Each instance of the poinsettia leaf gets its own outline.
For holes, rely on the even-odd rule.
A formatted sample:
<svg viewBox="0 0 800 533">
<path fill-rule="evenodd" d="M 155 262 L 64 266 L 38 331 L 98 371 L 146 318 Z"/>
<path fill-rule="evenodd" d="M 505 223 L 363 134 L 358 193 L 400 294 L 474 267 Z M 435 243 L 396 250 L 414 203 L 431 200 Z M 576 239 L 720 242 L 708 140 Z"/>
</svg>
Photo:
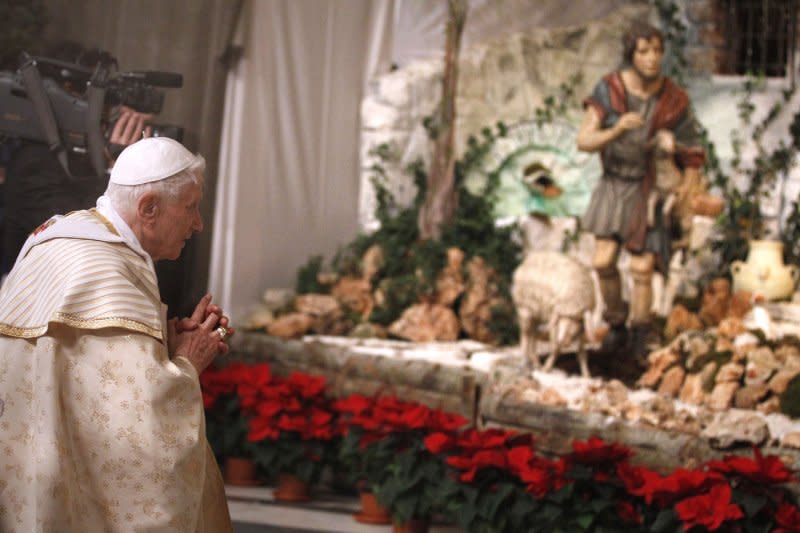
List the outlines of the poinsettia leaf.
<svg viewBox="0 0 800 533">
<path fill-rule="evenodd" d="M 397 499 L 392 507 L 393 515 L 396 515 L 400 522 L 404 522 L 414 517 L 414 513 L 416 509 L 417 498 L 412 496 L 405 496 Z"/>
<path fill-rule="evenodd" d="M 575 517 L 574 519 L 578 526 L 585 530 L 589 528 L 593 521 L 596 515 L 589 513 L 584 513 Z"/>
<path fill-rule="evenodd" d="M 398 480 L 391 478 L 375 488 L 375 494 L 381 504 L 391 508 L 400 493 Z"/>
<path fill-rule="evenodd" d="M 599 526 L 599 525 L 595 528 L 594 533 L 629 533 L 633 530 L 630 528 L 619 527 L 605 526 Z M 637 528 L 632 531 L 638 531 L 639 529 Z"/>
<path fill-rule="evenodd" d="M 511 515 L 516 516 L 523 516 L 535 512 L 540 506 L 538 501 L 524 494 L 522 497 L 516 498 L 511 508 Z"/>
<path fill-rule="evenodd" d="M 767 502 L 767 496 L 759 494 L 746 493 L 743 491 L 735 491 L 732 500 L 743 508 L 746 517 L 754 517 L 762 509 Z"/>
<path fill-rule="evenodd" d="M 773 530 L 771 521 L 766 523 L 754 523 L 747 520 L 743 521 L 744 527 L 744 533 L 769 533 Z"/>
<path fill-rule="evenodd" d="M 612 505 L 612 502 L 606 499 L 600 498 L 593 498 L 590 503 L 590 506 L 595 513 L 598 514 Z"/>
<path fill-rule="evenodd" d="M 503 484 L 498 487 L 497 491 L 493 495 L 494 497 L 491 501 L 488 510 L 487 518 L 492 519 L 497 513 L 499 506 L 506 502 L 513 492 L 515 488 L 512 484 Z"/>
<path fill-rule="evenodd" d="M 299 464 L 295 471 L 299 478 L 305 481 L 309 481 L 312 479 L 313 475 L 314 466 L 312 462 L 309 461 Z"/>
<path fill-rule="evenodd" d="M 416 472 L 409 476 L 404 478 L 402 477 L 398 477 L 398 483 L 400 491 L 405 492 L 418 487 L 424 480 L 424 476 L 422 472 Z"/>
<path fill-rule="evenodd" d="M 569 475 L 572 479 L 579 480 L 588 480 L 592 479 L 592 469 L 586 466 L 578 464 L 573 466 L 569 471 Z"/>
<path fill-rule="evenodd" d="M 572 497 L 574 489 L 574 484 L 569 484 L 548 496 L 552 501 L 560 504 L 563 503 Z"/>
<path fill-rule="evenodd" d="M 467 505 L 474 507 L 479 496 L 480 492 L 475 488 L 470 486 L 471 487 L 465 487 L 464 494 Z"/>
<path fill-rule="evenodd" d="M 472 530 L 470 526 L 475 518 L 477 513 L 475 507 L 471 505 L 462 505 L 457 508 L 455 515 L 457 521 L 459 525 L 463 528 L 468 530 Z"/>
<path fill-rule="evenodd" d="M 679 521 L 676 512 L 670 508 L 668 509 L 664 509 L 660 511 L 651 527 L 651 531 L 654 533 L 663 533 L 676 531 L 679 524 Z"/>
<path fill-rule="evenodd" d="M 493 515 L 492 516 L 491 510 L 496 507 L 497 503 L 496 502 L 497 498 L 495 493 L 487 492 L 479 495 L 475 503 L 476 511 L 480 516 L 491 519 Z"/>
<path fill-rule="evenodd" d="M 552 522 L 561 517 L 562 513 L 562 507 L 553 504 L 548 502 L 543 505 L 540 513 L 539 514 L 544 521 L 548 522 Z"/>
<path fill-rule="evenodd" d="M 610 485 L 602 483 L 595 483 L 593 487 L 597 495 L 607 500 L 613 500 L 617 489 Z"/>
</svg>

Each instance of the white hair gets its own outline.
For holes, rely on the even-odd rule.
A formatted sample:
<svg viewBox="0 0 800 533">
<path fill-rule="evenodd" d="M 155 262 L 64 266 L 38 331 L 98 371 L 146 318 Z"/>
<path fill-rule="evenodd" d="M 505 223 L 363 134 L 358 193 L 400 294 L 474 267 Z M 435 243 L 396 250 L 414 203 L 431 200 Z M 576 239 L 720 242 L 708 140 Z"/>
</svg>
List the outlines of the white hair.
<svg viewBox="0 0 800 533">
<path fill-rule="evenodd" d="M 160 198 L 170 201 L 177 200 L 185 186 L 191 183 L 203 187 L 204 183 L 205 159 L 200 155 L 196 155 L 194 161 L 190 166 L 174 175 L 158 181 L 135 185 L 122 185 L 110 182 L 104 194 L 108 197 L 115 210 L 121 214 L 134 215 L 138 201 L 145 194 L 153 192 Z"/>
</svg>

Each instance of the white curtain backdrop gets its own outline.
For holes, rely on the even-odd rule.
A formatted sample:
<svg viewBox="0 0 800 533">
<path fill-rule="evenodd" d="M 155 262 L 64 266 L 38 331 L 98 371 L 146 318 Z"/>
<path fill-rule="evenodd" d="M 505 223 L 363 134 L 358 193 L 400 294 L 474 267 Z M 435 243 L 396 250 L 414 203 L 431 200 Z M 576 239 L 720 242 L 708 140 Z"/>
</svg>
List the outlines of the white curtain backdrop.
<svg viewBox="0 0 800 533">
<path fill-rule="evenodd" d="M 393 11 L 392 0 L 247 0 L 238 32 L 244 55 L 229 73 L 226 94 L 210 268 L 209 291 L 236 318 L 269 287 L 293 287 L 298 267 L 318 253 L 330 258 L 337 248 L 352 239 L 357 232 L 359 108 L 366 81 L 388 65 Z"/>
</svg>

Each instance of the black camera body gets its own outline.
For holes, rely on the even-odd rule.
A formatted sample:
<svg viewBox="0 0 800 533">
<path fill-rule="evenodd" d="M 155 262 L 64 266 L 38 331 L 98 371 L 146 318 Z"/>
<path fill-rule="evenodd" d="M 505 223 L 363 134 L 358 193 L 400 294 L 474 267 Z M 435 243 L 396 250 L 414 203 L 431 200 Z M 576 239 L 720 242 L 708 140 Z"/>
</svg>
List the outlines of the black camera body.
<svg viewBox="0 0 800 533">
<path fill-rule="evenodd" d="M 52 151 L 65 156 L 60 158 L 68 174 L 65 152 L 89 153 L 93 165 L 99 176 L 105 174 L 105 159 L 103 154 L 110 125 L 103 131 L 103 115 L 106 107 L 124 105 L 142 113 L 158 114 L 163 106 L 164 92 L 156 87 L 177 88 L 182 87 L 182 76 L 176 73 L 144 71 L 110 74 L 108 65 L 100 64 L 94 71 L 78 65 L 51 59 L 25 56 L 22 67 L 16 72 L 0 71 L 0 136 L 47 143 Z M 176 126 L 150 124 L 153 136 L 168 136 L 182 142 L 183 128 Z"/>
</svg>

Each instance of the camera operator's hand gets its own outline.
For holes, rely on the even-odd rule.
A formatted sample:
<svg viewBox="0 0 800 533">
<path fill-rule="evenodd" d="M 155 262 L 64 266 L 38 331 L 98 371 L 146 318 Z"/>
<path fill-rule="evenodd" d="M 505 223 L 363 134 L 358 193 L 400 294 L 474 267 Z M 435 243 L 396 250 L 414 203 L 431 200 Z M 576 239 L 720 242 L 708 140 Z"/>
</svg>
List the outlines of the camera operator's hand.
<svg viewBox="0 0 800 533">
<path fill-rule="evenodd" d="M 152 128 L 146 124 L 153 118 L 153 114 L 140 113 L 132 109 L 125 106 L 121 106 L 120 111 L 120 115 L 113 127 L 109 141 L 112 144 L 127 146 L 145 137 L 151 137 Z"/>
</svg>

